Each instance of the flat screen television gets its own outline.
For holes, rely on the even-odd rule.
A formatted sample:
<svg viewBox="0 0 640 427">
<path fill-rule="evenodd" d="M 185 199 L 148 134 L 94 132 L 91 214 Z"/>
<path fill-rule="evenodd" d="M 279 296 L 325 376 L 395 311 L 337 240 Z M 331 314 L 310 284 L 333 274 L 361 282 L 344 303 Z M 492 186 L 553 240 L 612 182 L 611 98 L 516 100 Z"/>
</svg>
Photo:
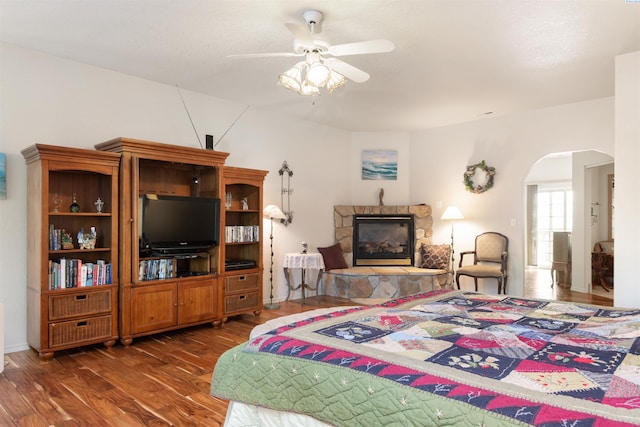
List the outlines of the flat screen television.
<svg viewBox="0 0 640 427">
<path fill-rule="evenodd" d="M 141 243 L 143 248 L 159 251 L 184 250 L 195 249 L 218 245 L 219 241 L 220 217 L 220 198 L 210 198 L 146 194 L 142 196 L 141 223 Z"/>
</svg>

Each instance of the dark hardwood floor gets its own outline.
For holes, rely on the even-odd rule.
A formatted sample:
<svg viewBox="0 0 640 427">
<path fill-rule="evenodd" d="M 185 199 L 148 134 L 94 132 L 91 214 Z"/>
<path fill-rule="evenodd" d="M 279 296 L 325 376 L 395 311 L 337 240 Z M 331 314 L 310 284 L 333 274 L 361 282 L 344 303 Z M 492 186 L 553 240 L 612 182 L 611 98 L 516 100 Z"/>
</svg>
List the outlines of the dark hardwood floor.
<svg viewBox="0 0 640 427">
<path fill-rule="evenodd" d="M 263 311 L 262 316 L 245 315 L 232 317 L 221 329 L 206 325 L 135 339 L 130 347 L 117 345 L 109 351 L 100 345 L 56 353 L 50 362 L 42 362 L 35 351 L 29 350 L 4 355 L 7 364 L 0 378 L 0 426 L 223 426 L 228 402 L 209 396 L 209 386 L 214 364 L 223 352 L 247 340 L 250 332 L 257 325 L 276 317 L 337 305 L 354 305 L 353 301 L 322 296 L 307 298 L 304 304 L 299 301 L 282 302 L 279 309 Z M 611 305 L 611 301 L 592 294 L 583 294 L 556 289 L 554 298 L 594 304 Z M 528 296 L 547 298 L 540 286 L 527 286 Z"/>
<path fill-rule="evenodd" d="M 109 350 L 99 345 L 57 353 L 50 362 L 42 362 L 35 351 L 29 350 L 7 354 L 5 370 L 0 376 L 0 426 L 223 426 L 228 402 L 209 396 L 209 385 L 215 363 L 223 352 L 247 340 L 253 327 L 270 319 L 319 308 L 340 305 L 357 305 L 348 300 L 321 296 L 307 298 L 304 304 L 294 301 L 282 303 L 279 309 L 262 311 L 261 316 L 245 315 L 233 317 L 221 328 L 204 325 L 136 339 L 129 348 L 118 345 Z"/>
</svg>

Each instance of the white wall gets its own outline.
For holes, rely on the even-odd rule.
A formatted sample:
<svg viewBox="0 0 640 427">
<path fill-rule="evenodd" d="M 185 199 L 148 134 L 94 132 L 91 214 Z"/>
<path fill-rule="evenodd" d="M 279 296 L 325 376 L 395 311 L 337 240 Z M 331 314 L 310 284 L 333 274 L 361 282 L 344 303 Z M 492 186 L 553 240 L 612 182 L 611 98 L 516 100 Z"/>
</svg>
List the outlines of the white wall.
<svg viewBox="0 0 640 427">
<path fill-rule="evenodd" d="M 466 218 L 456 223 L 455 242 L 455 253 L 473 248 L 475 236 L 484 231 L 498 231 L 509 237 L 509 278 L 508 293 L 523 295 L 525 227 L 524 194 L 525 179 L 534 163 L 549 153 L 592 150 L 613 154 L 613 102 L 613 97 L 591 101 L 479 120 L 458 125 L 411 133 L 411 202 L 426 202 L 435 206 L 440 200 L 442 208 L 434 208 L 434 243 L 449 243 L 450 225 L 438 220 L 446 205 L 457 205 Z M 467 165 L 478 163 L 483 160 L 496 168 L 494 188 L 480 195 L 467 192 L 463 183 L 463 176 Z M 498 292 L 495 282 L 487 281 L 478 289 L 487 292 Z M 462 287 L 473 289 L 473 281 L 463 277 Z"/>
<path fill-rule="evenodd" d="M 638 187 L 638 164 L 640 164 L 640 51 L 617 56 L 615 67 L 616 74 L 615 91 L 616 96 L 615 107 L 616 114 L 615 123 L 615 143 L 616 157 L 615 170 L 616 184 L 615 188 L 616 212 L 614 216 L 615 242 L 615 274 L 614 303 L 630 307 L 640 307 L 640 292 L 638 292 L 638 268 L 640 256 L 640 201 Z"/>
</svg>

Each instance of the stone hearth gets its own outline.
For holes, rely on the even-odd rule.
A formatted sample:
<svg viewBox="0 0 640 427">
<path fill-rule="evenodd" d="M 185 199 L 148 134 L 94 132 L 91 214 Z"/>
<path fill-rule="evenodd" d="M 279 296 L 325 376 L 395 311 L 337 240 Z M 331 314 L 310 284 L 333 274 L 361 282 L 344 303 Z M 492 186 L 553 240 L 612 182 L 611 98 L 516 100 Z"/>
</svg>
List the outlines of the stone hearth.
<svg viewBox="0 0 640 427">
<path fill-rule="evenodd" d="M 414 267 L 397 267 L 354 267 L 327 271 L 323 275 L 324 294 L 344 298 L 383 298 L 390 299 L 441 288 L 449 283 L 451 275 L 445 270 L 425 269 Z"/>
</svg>

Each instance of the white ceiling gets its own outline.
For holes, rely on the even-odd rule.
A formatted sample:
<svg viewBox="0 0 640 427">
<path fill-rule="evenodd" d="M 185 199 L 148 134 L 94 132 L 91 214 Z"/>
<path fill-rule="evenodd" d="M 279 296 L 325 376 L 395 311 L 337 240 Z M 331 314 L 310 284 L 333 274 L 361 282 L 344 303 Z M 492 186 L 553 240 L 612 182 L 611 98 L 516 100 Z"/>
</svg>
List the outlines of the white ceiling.
<svg viewBox="0 0 640 427">
<path fill-rule="evenodd" d="M 414 130 L 480 119 L 490 112 L 495 115 L 593 99 L 614 95 L 614 56 L 640 49 L 640 2 L 636 0 L 308 0 L 118 0 L 24 0 L 14 1 L 0 0 L 0 40 L 66 58 L 233 101 L 258 109 L 273 110 L 351 131 L 393 131 Z M 302 12 L 312 9 L 324 12 L 323 34 L 333 45 L 379 38 L 392 40 L 397 48 L 390 53 L 341 57 L 345 61 L 370 73 L 370 80 L 360 84 L 352 82 L 330 94 L 314 98 L 302 97 L 275 84 L 278 74 L 294 65 L 299 58 L 227 58 L 230 54 L 292 51 L 293 37 L 284 25 L 287 21 L 303 23 Z"/>
</svg>

